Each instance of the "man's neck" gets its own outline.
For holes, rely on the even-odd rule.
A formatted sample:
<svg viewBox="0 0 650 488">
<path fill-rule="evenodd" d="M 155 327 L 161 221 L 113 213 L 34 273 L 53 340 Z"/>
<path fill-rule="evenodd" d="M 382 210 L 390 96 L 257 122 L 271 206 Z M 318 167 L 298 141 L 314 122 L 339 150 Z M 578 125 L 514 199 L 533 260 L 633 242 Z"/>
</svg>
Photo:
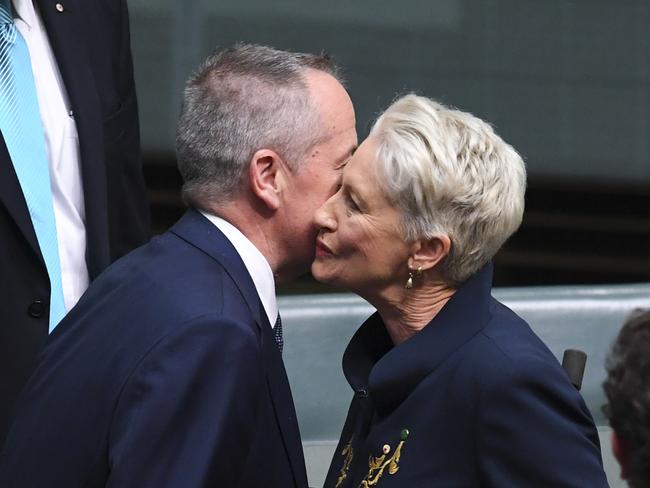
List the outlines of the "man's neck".
<svg viewBox="0 0 650 488">
<path fill-rule="evenodd" d="M 213 206 L 206 208 L 207 212 L 217 216 L 227 221 L 239 230 L 260 252 L 266 259 L 275 275 L 278 268 L 278 255 L 274 241 L 269 237 L 272 235 L 271 228 L 271 220 L 246 203 L 238 200 L 234 200 L 222 206 L 217 207 Z"/>
</svg>

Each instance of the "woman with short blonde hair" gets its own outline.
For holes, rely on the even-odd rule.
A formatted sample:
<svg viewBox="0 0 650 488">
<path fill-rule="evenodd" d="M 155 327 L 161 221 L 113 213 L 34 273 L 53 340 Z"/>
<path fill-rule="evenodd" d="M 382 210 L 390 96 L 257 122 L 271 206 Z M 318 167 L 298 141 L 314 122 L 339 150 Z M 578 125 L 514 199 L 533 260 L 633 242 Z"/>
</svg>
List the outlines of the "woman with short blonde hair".
<svg viewBox="0 0 650 488">
<path fill-rule="evenodd" d="M 490 260 L 521 223 L 524 208 L 525 168 L 521 157 L 481 119 L 420 96 L 408 95 L 394 102 L 378 119 L 371 132 L 345 168 L 341 188 L 318 211 L 315 218 L 320 230 L 312 273 L 319 280 L 349 289 L 368 300 L 378 310 L 357 331 L 344 354 L 343 369 L 355 395 L 325 483 L 326 488 L 409 487 L 607 487 L 595 426 L 589 411 L 553 355 L 522 319 L 491 296 L 492 268 Z"/>
</svg>

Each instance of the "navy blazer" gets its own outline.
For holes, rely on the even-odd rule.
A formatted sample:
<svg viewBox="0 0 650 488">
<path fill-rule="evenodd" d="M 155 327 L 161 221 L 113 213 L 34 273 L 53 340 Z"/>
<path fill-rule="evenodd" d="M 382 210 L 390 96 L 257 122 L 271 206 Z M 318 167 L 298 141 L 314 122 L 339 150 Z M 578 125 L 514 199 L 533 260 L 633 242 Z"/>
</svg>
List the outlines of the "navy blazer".
<svg viewBox="0 0 650 488">
<path fill-rule="evenodd" d="M 37 360 L 35 370 L 18 401 L 17 412 L 0 459 L 0 488 L 118 487 L 123 488 L 253 487 L 304 488 L 307 484 L 302 448 L 292 398 L 282 360 L 256 289 L 239 255 L 221 232 L 198 212 L 190 210 L 172 229 L 113 264 L 90 286 L 89 290 L 55 330 Z"/>
<path fill-rule="evenodd" d="M 326 488 L 379 487 L 429 488 L 492 487 L 584 487 L 595 488 L 608 486 L 602 465 L 597 432 L 588 409 L 553 355 L 520 317 L 491 297 L 492 269 L 488 266 L 468 280 L 425 328 L 394 348 L 379 315 L 372 315 L 356 333 L 345 352 L 343 363 L 346 377 L 355 392 L 339 444 L 335 452 L 325 484 Z"/>
<path fill-rule="evenodd" d="M 86 259 L 91 280 L 95 278 L 111 261 L 147 241 L 149 237 L 149 213 L 141 167 L 137 106 L 130 47 L 128 14 L 125 0 L 65 0 L 62 12 L 56 8 L 59 0 L 33 0 L 40 12 L 73 110 L 79 137 L 80 161 L 84 193 L 87 246 Z M 34 358 L 48 334 L 50 283 L 25 201 L 3 138 L 0 133 L 0 295 L 2 299 L 0 305 L 0 446 L 4 438 L 16 397 L 29 376 Z"/>
</svg>

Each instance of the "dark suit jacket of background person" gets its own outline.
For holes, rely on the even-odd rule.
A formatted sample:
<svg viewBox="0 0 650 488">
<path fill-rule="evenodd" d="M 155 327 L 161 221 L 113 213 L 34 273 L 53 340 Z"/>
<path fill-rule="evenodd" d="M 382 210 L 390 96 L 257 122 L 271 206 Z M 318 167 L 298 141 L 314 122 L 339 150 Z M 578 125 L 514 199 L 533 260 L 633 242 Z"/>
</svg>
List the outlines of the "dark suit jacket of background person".
<svg viewBox="0 0 650 488">
<path fill-rule="evenodd" d="M 17 411 L 0 459 L 0 488 L 73 488 L 78 487 L 161 488 L 238 487 L 305 488 L 307 484 L 302 448 L 292 399 L 281 356 L 253 282 L 237 252 L 221 232 L 198 212 L 190 210 L 173 228 L 110 266 L 95 282 L 50 337 L 38 359 L 35 370 L 18 401 Z"/>
<path fill-rule="evenodd" d="M 597 432 L 587 407 L 552 354 L 520 317 L 491 297 L 492 270 L 490 265 L 468 280 L 425 328 L 408 340 L 394 348 L 379 315 L 372 315 L 356 333 L 345 352 L 343 362 L 346 377 L 355 392 L 345 425 L 325 483 L 325 488 L 357 488 L 370 471 L 369 457 L 380 458 L 371 474 L 373 479 L 379 474 L 378 487 L 428 488 L 433 487 L 588 487 L 608 487 L 602 465 Z M 397 461 L 393 458 L 403 438 Z M 392 458 L 394 475 L 390 473 Z"/>
<path fill-rule="evenodd" d="M 129 39 L 128 15 L 125 2 L 118 0 L 70 0 L 61 2 L 65 10 L 58 12 L 55 0 L 33 0 L 39 9 L 71 103 L 79 136 L 80 161 L 84 192 L 87 240 L 86 259 L 90 278 L 94 279 L 111 261 L 149 240 L 149 214 L 141 168 L 138 118 Z M 50 283 L 27 208 L 3 138 L 0 133 L 0 294 L 2 301 L 0 308 L 0 445 L 4 438 L 15 399 L 28 377 L 34 357 L 48 334 Z"/>
</svg>

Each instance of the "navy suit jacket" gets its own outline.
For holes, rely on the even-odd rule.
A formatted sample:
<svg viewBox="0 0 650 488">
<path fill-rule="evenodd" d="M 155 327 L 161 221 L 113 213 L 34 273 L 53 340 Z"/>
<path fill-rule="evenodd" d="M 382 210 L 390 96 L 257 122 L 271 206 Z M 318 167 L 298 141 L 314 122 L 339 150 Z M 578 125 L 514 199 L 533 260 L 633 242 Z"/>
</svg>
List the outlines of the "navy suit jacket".
<svg viewBox="0 0 650 488">
<path fill-rule="evenodd" d="M 375 314 L 358 330 L 346 350 L 343 361 L 345 374 L 355 393 L 338 447 L 335 452 L 325 484 L 326 488 L 347 488 L 363 486 L 417 488 L 514 487 L 575 487 L 604 488 L 608 486 L 602 465 L 597 432 L 588 409 L 553 355 L 520 317 L 490 296 L 492 272 L 490 265 L 468 280 L 425 328 L 394 348 L 379 315 Z"/>
<path fill-rule="evenodd" d="M 111 265 L 95 282 L 50 337 L 36 363 L 36 368 L 18 401 L 17 412 L 0 459 L 0 488 L 112 487 L 126 488 L 251 487 L 303 488 L 307 486 L 303 454 L 292 398 L 282 360 L 254 284 L 237 252 L 217 228 L 196 211 L 190 210 L 171 230 Z"/>
<path fill-rule="evenodd" d="M 85 219 L 87 243 L 86 261 L 91 279 L 95 278 L 111 261 L 147 241 L 149 237 L 149 213 L 141 167 L 137 108 L 130 47 L 128 15 L 125 0 L 69 0 L 62 2 L 64 9 L 61 13 L 56 8 L 57 0 L 32 0 L 39 9 L 73 109 L 79 137 L 80 161 L 85 203 Z M 0 445 L 4 439 L 15 400 L 30 373 L 34 358 L 48 334 L 50 284 L 25 201 L 3 138 L 0 133 L 0 295 L 2 299 L 0 303 Z"/>
</svg>

